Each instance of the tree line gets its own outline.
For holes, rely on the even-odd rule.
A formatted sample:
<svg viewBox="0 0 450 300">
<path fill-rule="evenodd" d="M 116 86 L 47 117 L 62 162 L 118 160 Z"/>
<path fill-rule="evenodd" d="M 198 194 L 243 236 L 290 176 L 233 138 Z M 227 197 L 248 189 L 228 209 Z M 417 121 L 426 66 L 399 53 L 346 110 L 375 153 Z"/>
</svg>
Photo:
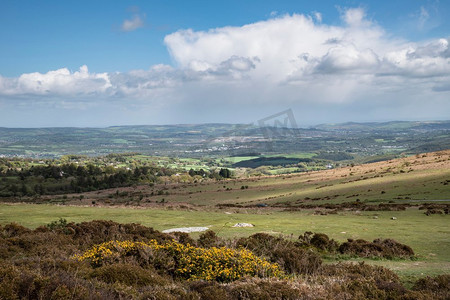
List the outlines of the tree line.
<svg viewBox="0 0 450 300">
<path fill-rule="evenodd" d="M 82 165 L 77 165 L 73 163 L 66 163 L 59 165 L 54 165 L 32 166 L 24 168 L 15 168 L 2 166 L 0 170 L 0 197 L 30 196 L 86 192 L 112 188 L 126 187 L 139 184 L 153 184 L 158 182 L 159 178 L 164 176 L 168 177 L 177 173 L 176 169 L 153 166 L 138 166 L 132 169 L 128 168 L 120 168 L 109 166 L 100 167 L 92 164 Z M 216 179 L 229 178 L 233 175 L 229 169 L 221 169 L 217 172 L 209 172 L 202 169 L 196 171 L 191 169 L 188 173 L 192 177 L 197 175 L 202 177 Z"/>
</svg>

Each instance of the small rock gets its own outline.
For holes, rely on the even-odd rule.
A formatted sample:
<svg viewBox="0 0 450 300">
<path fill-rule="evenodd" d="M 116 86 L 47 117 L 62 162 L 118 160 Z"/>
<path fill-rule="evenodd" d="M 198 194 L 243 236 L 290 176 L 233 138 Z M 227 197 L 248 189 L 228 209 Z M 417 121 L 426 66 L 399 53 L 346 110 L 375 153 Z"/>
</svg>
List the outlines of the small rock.
<svg viewBox="0 0 450 300">
<path fill-rule="evenodd" d="M 378 219 L 378 216 L 374 216 L 373 219 Z"/>
<path fill-rule="evenodd" d="M 249 223 L 237 223 L 232 227 L 254 227 L 254 225 Z"/>
<path fill-rule="evenodd" d="M 391 220 L 397 220 L 397 218 L 395 217 L 391 217 Z"/>
<path fill-rule="evenodd" d="M 168 229 L 161 231 L 164 233 L 181 232 L 188 233 L 197 232 L 201 232 L 206 231 L 210 228 L 206 227 L 185 227 L 181 228 L 176 228 Z"/>
</svg>

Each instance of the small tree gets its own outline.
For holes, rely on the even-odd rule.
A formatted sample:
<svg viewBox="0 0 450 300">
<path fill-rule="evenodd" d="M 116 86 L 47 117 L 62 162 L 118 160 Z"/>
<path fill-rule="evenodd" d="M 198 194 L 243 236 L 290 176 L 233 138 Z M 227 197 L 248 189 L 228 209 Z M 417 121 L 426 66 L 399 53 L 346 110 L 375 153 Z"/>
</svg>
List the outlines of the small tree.
<svg viewBox="0 0 450 300">
<path fill-rule="evenodd" d="M 224 178 L 230 178 L 231 176 L 231 171 L 229 169 L 225 168 L 221 168 L 219 172 L 219 175 Z"/>
</svg>

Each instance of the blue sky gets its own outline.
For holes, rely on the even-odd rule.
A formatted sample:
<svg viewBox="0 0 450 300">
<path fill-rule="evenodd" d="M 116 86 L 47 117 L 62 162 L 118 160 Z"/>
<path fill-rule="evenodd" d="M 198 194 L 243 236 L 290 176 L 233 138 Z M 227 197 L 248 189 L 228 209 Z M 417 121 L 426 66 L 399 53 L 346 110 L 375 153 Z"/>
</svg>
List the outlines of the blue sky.
<svg viewBox="0 0 450 300">
<path fill-rule="evenodd" d="M 321 122 L 449 119 L 450 106 L 450 52 L 448 44 L 450 33 L 450 1 L 290 1 L 14 1 L 2 0 L 0 6 L 0 126 L 12 127 L 67 126 L 102 126 L 126 124 L 146 124 L 232 122 L 248 123 L 272 113 L 292 107 L 301 125 L 309 125 Z"/>
</svg>

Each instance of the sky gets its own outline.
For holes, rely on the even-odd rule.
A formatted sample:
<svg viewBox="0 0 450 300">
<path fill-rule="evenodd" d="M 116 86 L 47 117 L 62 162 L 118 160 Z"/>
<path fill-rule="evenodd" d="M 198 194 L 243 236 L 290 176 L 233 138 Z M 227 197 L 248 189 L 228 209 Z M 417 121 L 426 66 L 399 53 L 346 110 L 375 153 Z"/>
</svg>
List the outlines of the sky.
<svg viewBox="0 0 450 300">
<path fill-rule="evenodd" d="M 307 126 L 323 123 L 411 120 L 450 120 L 450 1 L 405 0 L 391 1 L 257 1 L 250 0 L 230 1 L 175 1 L 171 0 L 151 1 L 83 1 L 45 1 L 1 0 L 0 5 L 0 127 L 98 127 L 120 125 L 219 123 L 250 123 L 287 109 L 292 109 L 298 125 Z"/>
</svg>

